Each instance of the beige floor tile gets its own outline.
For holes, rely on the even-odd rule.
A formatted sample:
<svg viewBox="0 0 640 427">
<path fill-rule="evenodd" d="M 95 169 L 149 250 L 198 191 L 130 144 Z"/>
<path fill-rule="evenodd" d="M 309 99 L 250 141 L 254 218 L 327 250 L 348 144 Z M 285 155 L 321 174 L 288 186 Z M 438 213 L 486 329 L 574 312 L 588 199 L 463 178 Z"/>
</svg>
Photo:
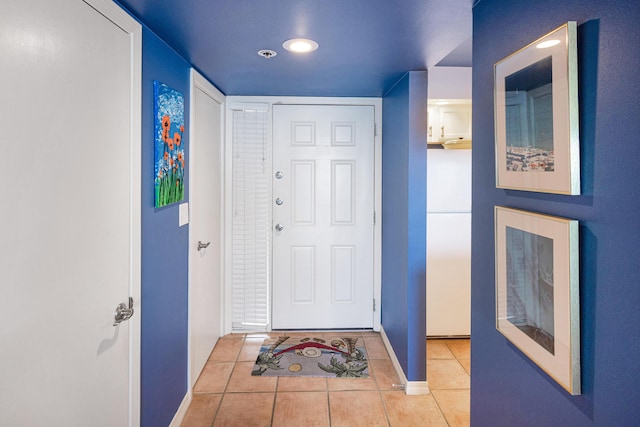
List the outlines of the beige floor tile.
<svg viewBox="0 0 640 427">
<path fill-rule="evenodd" d="M 469 359 L 470 357 L 470 339 L 449 339 L 445 341 L 445 345 L 449 348 L 456 358 L 460 358 Z"/>
<path fill-rule="evenodd" d="M 194 387 L 194 392 L 199 393 L 220 393 L 224 392 L 234 367 L 234 363 L 223 363 L 207 362 Z"/>
<path fill-rule="evenodd" d="M 294 426 L 317 427 L 330 427 L 327 392 L 278 392 L 274 408 L 273 421 L 273 427 L 287 427 Z"/>
<path fill-rule="evenodd" d="M 427 340 L 426 349 L 427 359 L 451 359 L 455 358 L 453 354 L 442 340 Z"/>
<path fill-rule="evenodd" d="M 376 390 L 377 386 L 372 376 L 368 378 L 327 378 L 327 383 L 329 391 L 363 390 Z"/>
<path fill-rule="evenodd" d="M 277 392 L 302 391 L 327 391 L 327 378 L 309 377 L 279 377 L 278 379 Z"/>
<path fill-rule="evenodd" d="M 227 392 L 274 392 L 276 389 L 277 381 L 277 377 L 272 377 L 252 376 L 251 372 L 254 366 L 254 362 L 237 362 L 229 380 L 229 383 L 227 387 Z"/>
<path fill-rule="evenodd" d="M 245 338 L 247 334 L 245 333 L 233 333 L 225 335 L 224 334 L 223 338 L 230 339 L 241 339 Z"/>
<path fill-rule="evenodd" d="M 389 356 L 385 347 L 383 341 L 379 336 L 375 337 L 366 336 L 363 338 L 365 343 L 367 354 L 367 359 L 389 359 Z"/>
<path fill-rule="evenodd" d="M 384 411 L 384 407 L 378 391 L 340 391 L 329 393 L 329 400 L 331 423 L 331 427 L 365 427 L 388 426 L 387 418 Z"/>
<path fill-rule="evenodd" d="M 400 380 L 398 376 L 391 360 L 381 359 L 373 359 L 369 361 L 370 365 L 369 371 L 374 377 L 378 387 L 381 390 L 393 390 L 393 384 L 399 384 Z"/>
<path fill-rule="evenodd" d="M 443 415 L 436 404 L 432 395 L 426 395 L 410 396 L 401 391 L 383 391 L 382 395 L 391 427 L 399 426 L 406 427 L 418 426 L 441 427 L 447 427 L 448 425 Z"/>
<path fill-rule="evenodd" d="M 264 340 L 263 338 L 253 338 L 247 337 L 244 342 L 237 360 L 240 361 L 250 361 L 255 362 L 258 355 L 260 351 L 261 346 Z"/>
<path fill-rule="evenodd" d="M 434 359 L 430 360 L 427 360 L 427 376 L 430 389 L 461 389 L 470 387 L 470 378 L 468 373 L 463 368 L 457 360 L 453 359 Z"/>
<path fill-rule="evenodd" d="M 458 362 L 462 365 L 466 372 L 470 375 L 471 373 L 470 359 L 458 359 Z"/>
<path fill-rule="evenodd" d="M 391 386 L 400 382 L 379 333 L 367 331 L 361 332 L 277 331 L 273 333 L 264 333 L 228 335 L 220 339 L 194 388 L 194 397 L 183 422 L 184 427 L 210 426 L 213 420 L 215 426 L 285 426 L 328 425 L 328 417 L 332 427 L 383 426 L 445 426 L 447 421 L 450 426 L 469 426 L 469 379 L 470 365 L 468 340 L 427 340 L 427 374 L 432 394 L 425 396 L 407 396 L 401 391 L 392 390 Z M 298 339 L 349 337 L 360 338 L 366 347 L 370 366 L 370 378 L 256 377 L 250 376 L 260 347 L 265 338 L 276 340 L 283 335 Z"/>
<path fill-rule="evenodd" d="M 227 336 L 220 338 L 216 344 L 209 358 L 210 361 L 217 362 L 235 362 L 242 347 L 244 341 L 243 337 L 239 337 L 232 335 L 227 335 Z"/>
<path fill-rule="evenodd" d="M 194 394 L 192 400 L 181 424 L 181 427 L 210 427 L 213 421 L 222 398 L 223 394 Z"/>
<path fill-rule="evenodd" d="M 470 390 L 433 390 L 432 392 L 437 403 L 444 415 L 450 427 L 468 427 L 470 424 Z"/>
<path fill-rule="evenodd" d="M 221 403 L 213 425 L 215 427 L 238 427 L 242 426 L 261 427 L 267 427 L 271 425 L 273 406 L 275 393 L 226 393 L 223 398 Z"/>
</svg>

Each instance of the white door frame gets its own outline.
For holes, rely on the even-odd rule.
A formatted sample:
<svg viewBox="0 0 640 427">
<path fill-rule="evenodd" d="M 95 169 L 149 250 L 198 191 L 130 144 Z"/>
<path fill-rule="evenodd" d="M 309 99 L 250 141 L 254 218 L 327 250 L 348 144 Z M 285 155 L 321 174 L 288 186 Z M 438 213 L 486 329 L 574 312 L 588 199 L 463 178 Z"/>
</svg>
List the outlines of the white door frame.
<svg viewBox="0 0 640 427">
<path fill-rule="evenodd" d="M 221 157 L 221 163 L 210 167 L 222 169 L 220 175 L 224 179 L 219 183 L 221 196 L 220 211 L 220 230 L 221 242 L 210 242 L 220 246 L 220 253 L 222 258 L 220 262 L 221 267 L 219 283 L 223 284 L 225 260 L 224 243 L 225 238 L 224 215 L 225 186 L 224 181 L 225 174 L 224 170 L 225 146 L 224 140 L 225 133 L 224 129 L 225 123 L 225 96 L 202 75 L 192 68 L 190 72 L 190 119 L 189 130 L 195 129 L 195 91 L 199 90 L 203 92 L 221 105 L 221 123 L 223 127 L 221 131 L 221 139 L 223 143 Z M 196 243 L 199 236 L 194 236 L 194 227 L 190 226 L 189 233 L 189 295 L 191 299 L 192 272 L 197 255 Z M 189 193 L 189 209 L 193 209 L 197 205 L 198 201 L 194 199 L 198 183 L 195 179 L 195 162 L 191 161 L 189 167 L 190 188 Z M 188 375 L 189 393 L 197 378 L 191 378 L 191 361 L 192 327 L 191 309 L 189 312 L 188 357 Z M 212 308 L 220 310 L 220 321 L 221 329 L 218 333 L 223 335 L 224 304 L 222 304 L 224 296 L 224 286 L 220 286 L 220 296 L 221 306 Z M 189 154 L 192 159 L 197 155 L 197 146 L 193 133 L 189 148 Z"/>
<path fill-rule="evenodd" d="M 141 141 L 142 115 L 142 26 L 118 5 L 111 0 L 83 0 L 90 6 L 103 15 L 128 34 L 131 40 L 131 133 L 130 138 L 131 154 L 130 175 L 131 179 L 130 198 L 130 224 L 131 248 L 129 292 L 134 302 L 135 315 L 130 318 L 127 323 L 129 330 L 129 385 L 130 389 L 129 426 L 134 427 L 139 426 L 141 417 L 140 409 L 141 357 L 141 320 L 142 312 L 141 289 L 141 182 L 142 178 Z"/>
<path fill-rule="evenodd" d="M 268 104 L 271 117 L 273 113 L 272 104 L 279 104 L 361 106 L 374 106 L 374 119 L 376 128 L 374 136 L 374 206 L 376 218 L 374 226 L 374 289 L 373 293 L 376 305 L 373 320 L 373 330 L 379 331 L 381 323 L 381 259 L 382 189 L 382 98 L 348 98 L 326 97 L 279 97 L 247 96 L 227 96 L 227 110 L 238 104 L 245 104 L 245 109 L 252 103 Z M 232 161 L 231 114 L 226 115 L 225 161 L 225 235 L 231 236 L 232 182 Z M 225 278 L 224 282 L 225 294 L 223 301 L 225 307 L 224 326 L 224 333 L 232 333 L 232 295 L 230 271 L 231 256 L 225 260 Z M 228 238 L 225 245 L 225 254 L 231 254 L 231 243 Z M 268 138 L 272 138 L 271 131 Z M 269 146 L 273 146 L 269 140 Z"/>
</svg>

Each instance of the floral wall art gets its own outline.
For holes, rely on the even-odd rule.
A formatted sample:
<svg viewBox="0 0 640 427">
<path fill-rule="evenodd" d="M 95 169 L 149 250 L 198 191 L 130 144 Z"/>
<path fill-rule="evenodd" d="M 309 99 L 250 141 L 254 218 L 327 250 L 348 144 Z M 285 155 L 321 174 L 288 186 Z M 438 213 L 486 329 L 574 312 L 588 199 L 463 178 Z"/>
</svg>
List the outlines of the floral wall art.
<svg viewBox="0 0 640 427">
<path fill-rule="evenodd" d="M 180 201 L 184 199 L 184 178 L 185 164 L 184 147 L 182 141 L 184 130 L 184 98 L 181 93 L 158 81 L 154 81 L 155 145 L 155 207 L 162 207 Z"/>
</svg>

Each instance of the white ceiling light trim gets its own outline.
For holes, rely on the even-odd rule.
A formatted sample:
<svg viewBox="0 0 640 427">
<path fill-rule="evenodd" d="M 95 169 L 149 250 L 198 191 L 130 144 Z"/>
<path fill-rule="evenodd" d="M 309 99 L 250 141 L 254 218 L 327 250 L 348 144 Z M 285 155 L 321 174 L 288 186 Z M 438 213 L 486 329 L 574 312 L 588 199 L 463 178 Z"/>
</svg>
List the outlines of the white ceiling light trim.
<svg viewBox="0 0 640 427">
<path fill-rule="evenodd" d="M 307 53 L 315 51 L 319 47 L 318 43 L 313 40 L 301 38 L 296 38 L 287 40 L 282 44 L 283 48 L 290 52 L 299 53 Z"/>
</svg>

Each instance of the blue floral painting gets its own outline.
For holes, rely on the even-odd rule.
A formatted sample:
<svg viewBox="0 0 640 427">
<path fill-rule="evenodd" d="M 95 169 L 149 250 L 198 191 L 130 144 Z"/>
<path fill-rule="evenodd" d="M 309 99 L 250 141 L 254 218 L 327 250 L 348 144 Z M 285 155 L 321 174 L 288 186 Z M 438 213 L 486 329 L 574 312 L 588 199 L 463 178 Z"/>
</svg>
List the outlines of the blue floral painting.
<svg viewBox="0 0 640 427">
<path fill-rule="evenodd" d="M 162 207 L 180 201 L 184 199 L 184 178 L 185 164 L 184 147 L 182 139 L 184 132 L 184 98 L 181 93 L 158 81 L 154 81 L 154 88 L 155 138 L 155 207 Z"/>
</svg>

